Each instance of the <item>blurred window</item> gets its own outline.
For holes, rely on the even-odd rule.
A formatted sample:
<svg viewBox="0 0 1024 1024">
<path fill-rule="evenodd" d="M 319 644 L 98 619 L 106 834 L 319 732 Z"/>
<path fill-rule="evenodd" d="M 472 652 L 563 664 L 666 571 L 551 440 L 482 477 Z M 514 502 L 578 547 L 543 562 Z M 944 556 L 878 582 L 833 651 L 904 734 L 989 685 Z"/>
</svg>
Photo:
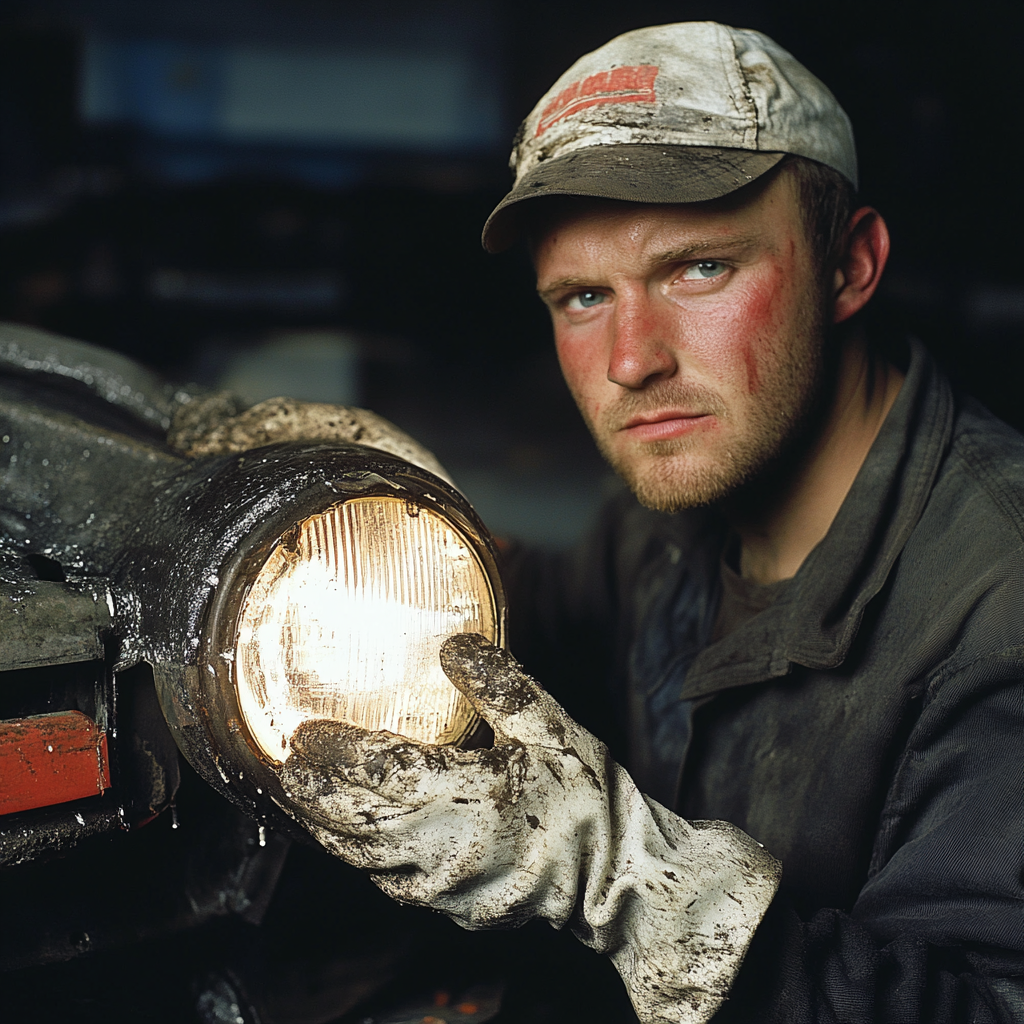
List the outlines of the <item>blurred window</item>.
<svg viewBox="0 0 1024 1024">
<path fill-rule="evenodd" d="M 497 70 L 456 37 L 448 50 L 434 42 L 420 51 L 409 47 L 315 48 L 233 44 L 192 44 L 167 40 L 120 39 L 90 33 L 84 42 L 80 89 L 80 111 L 85 124 L 128 123 L 160 136 L 247 143 L 390 149 L 480 151 L 504 141 Z"/>
</svg>

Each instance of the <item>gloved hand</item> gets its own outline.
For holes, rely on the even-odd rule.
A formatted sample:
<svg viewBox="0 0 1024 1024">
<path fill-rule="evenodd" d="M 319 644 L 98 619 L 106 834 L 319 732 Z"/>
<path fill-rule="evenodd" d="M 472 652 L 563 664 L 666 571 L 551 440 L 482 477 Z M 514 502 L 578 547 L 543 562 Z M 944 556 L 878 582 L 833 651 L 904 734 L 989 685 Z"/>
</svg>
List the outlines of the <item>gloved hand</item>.
<svg viewBox="0 0 1024 1024">
<path fill-rule="evenodd" d="M 292 812 L 326 848 L 348 862 L 371 872 L 374 883 L 395 899 L 440 910 L 468 929 L 512 927 L 539 915 L 559 929 L 567 923 L 584 943 L 612 957 L 642 1021 L 708 1021 L 729 990 L 752 936 L 778 885 L 778 865 L 758 844 L 736 828 L 720 821 L 690 824 L 643 796 L 600 741 L 578 725 L 506 654 L 475 635 L 457 635 L 446 640 L 440 655 L 445 672 L 495 730 L 493 748 L 472 750 L 424 745 L 390 734 L 328 721 L 305 722 L 293 735 L 283 777 Z"/>
</svg>

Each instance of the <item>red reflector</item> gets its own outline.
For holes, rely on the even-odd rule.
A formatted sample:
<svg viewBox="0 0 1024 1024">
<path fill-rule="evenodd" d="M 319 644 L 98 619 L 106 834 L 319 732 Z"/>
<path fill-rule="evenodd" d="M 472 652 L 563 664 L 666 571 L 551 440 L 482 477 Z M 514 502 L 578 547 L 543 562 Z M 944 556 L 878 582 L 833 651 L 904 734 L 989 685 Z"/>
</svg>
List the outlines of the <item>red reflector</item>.
<svg viewBox="0 0 1024 1024">
<path fill-rule="evenodd" d="M 0 722 L 0 815 L 67 802 L 99 794 L 110 787 L 109 759 L 106 735 L 91 718 L 77 711 L 68 711 Z"/>
</svg>

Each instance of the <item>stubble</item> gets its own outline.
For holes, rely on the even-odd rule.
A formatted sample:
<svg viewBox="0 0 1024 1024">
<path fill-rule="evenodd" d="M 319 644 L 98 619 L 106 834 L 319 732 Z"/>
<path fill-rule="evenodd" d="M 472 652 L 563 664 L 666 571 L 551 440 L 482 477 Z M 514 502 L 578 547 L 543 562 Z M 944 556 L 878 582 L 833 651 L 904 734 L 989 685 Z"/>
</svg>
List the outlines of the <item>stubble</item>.
<svg viewBox="0 0 1024 1024">
<path fill-rule="evenodd" d="M 788 338 L 777 340 L 770 373 L 763 373 L 757 393 L 744 403 L 743 411 L 731 407 L 712 387 L 678 377 L 655 382 L 641 390 L 624 392 L 615 403 L 604 408 L 597 423 L 584 416 L 601 453 L 644 506 L 667 513 L 714 503 L 733 497 L 746 488 L 764 486 L 766 479 L 789 470 L 805 449 L 826 404 L 833 361 L 828 359 L 820 288 L 801 305 L 802 312 Z M 634 443 L 623 449 L 618 432 L 635 417 L 668 408 L 699 410 L 717 418 L 719 428 L 671 439 Z"/>
</svg>

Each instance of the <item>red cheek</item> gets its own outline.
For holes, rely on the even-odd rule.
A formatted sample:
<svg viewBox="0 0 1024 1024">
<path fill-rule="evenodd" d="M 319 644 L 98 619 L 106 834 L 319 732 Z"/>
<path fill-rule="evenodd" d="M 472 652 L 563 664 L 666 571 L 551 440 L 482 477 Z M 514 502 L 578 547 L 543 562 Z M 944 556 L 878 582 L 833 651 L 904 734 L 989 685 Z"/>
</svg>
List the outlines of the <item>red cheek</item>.
<svg viewBox="0 0 1024 1024">
<path fill-rule="evenodd" d="M 751 289 L 744 311 L 745 330 L 742 336 L 741 347 L 747 375 L 747 385 L 748 393 L 753 394 L 759 390 L 760 384 L 758 364 L 758 357 L 761 350 L 766 347 L 764 339 L 773 337 L 776 290 L 770 284 L 759 284 Z"/>
<path fill-rule="evenodd" d="M 755 394 L 759 389 L 759 381 L 757 365 L 757 359 L 753 344 L 747 339 L 744 344 L 744 351 L 747 375 L 748 394 Z"/>
</svg>

